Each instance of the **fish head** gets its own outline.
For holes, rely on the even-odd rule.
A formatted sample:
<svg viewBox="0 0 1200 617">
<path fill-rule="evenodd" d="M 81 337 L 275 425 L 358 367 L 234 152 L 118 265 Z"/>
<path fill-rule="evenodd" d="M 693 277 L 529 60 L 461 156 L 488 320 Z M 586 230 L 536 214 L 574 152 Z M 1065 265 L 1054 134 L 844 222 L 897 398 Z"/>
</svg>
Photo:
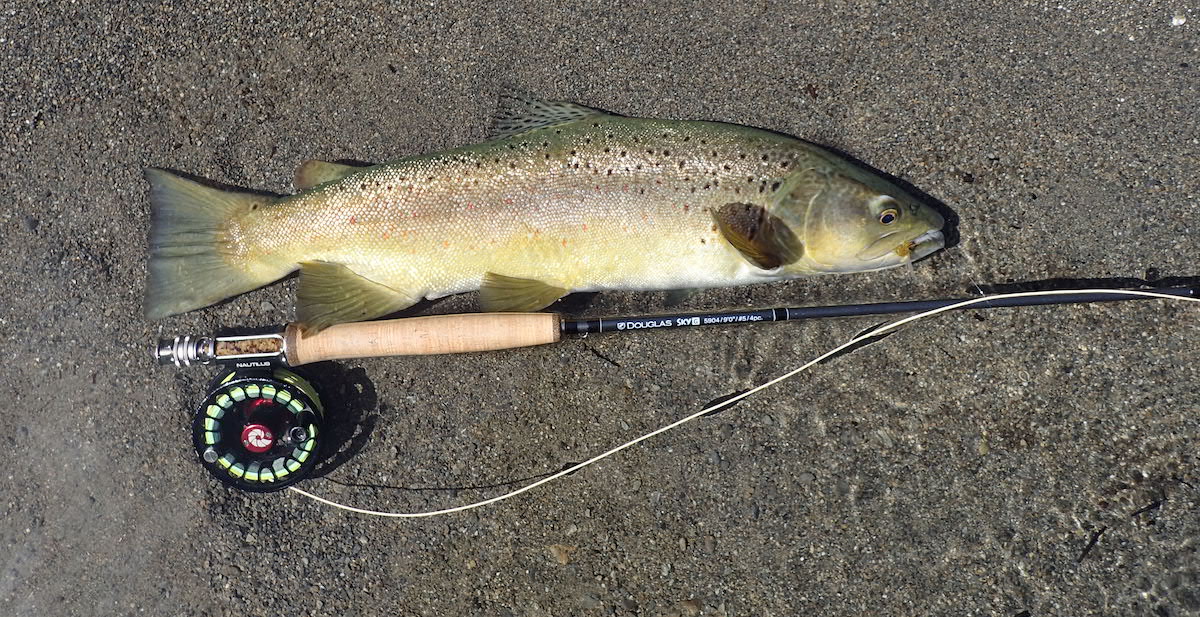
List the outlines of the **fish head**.
<svg viewBox="0 0 1200 617">
<path fill-rule="evenodd" d="M 829 171 L 807 170 L 795 174 L 782 189 L 782 197 L 775 210 L 780 218 L 793 229 L 804 248 L 804 258 L 793 265 L 798 273 L 802 270 L 824 272 L 859 272 L 885 269 L 911 263 L 944 247 L 944 236 L 942 231 L 945 221 L 937 211 L 881 177 L 853 166 Z"/>
</svg>

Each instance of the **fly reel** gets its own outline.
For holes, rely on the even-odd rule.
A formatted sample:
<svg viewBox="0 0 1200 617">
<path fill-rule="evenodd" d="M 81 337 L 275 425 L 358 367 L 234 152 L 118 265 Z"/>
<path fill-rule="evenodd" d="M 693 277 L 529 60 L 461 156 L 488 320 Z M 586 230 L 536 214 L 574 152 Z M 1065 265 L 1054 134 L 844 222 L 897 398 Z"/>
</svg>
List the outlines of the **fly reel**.
<svg viewBox="0 0 1200 617">
<path fill-rule="evenodd" d="M 196 409 L 192 426 L 193 442 L 203 466 L 221 481 L 242 490 L 257 492 L 268 492 L 280 490 L 304 478 L 316 464 L 324 411 L 315 389 L 307 380 L 283 367 L 230 370 L 218 378 Z"/>
</svg>

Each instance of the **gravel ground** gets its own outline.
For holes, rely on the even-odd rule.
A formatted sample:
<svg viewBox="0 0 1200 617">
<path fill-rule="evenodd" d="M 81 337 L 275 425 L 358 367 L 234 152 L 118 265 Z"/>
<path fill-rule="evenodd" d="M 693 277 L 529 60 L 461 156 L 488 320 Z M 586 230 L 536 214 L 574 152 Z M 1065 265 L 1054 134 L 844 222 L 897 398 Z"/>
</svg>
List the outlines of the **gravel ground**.
<svg viewBox="0 0 1200 617">
<path fill-rule="evenodd" d="M 307 158 L 381 160 L 483 140 L 499 92 L 518 90 L 641 116 L 719 120 L 760 126 L 829 144 L 919 187 L 958 212 L 962 242 L 911 269 L 706 292 L 685 301 L 703 309 L 959 296 L 980 286 L 1052 279 L 1197 277 L 1200 13 L 1177 2 L 992 2 L 674 3 L 639 9 L 612 4 L 573 9 L 549 1 L 482 8 L 476 3 L 340 4 L 318 12 L 306 3 L 64 3 L 0 5 L 3 212 L 0 221 L 0 441 L 11 462 L 0 478 L 0 613 L 7 615 L 738 615 L 1200 615 L 1200 357 L 1195 308 L 1155 302 L 961 313 L 929 321 L 534 493 L 468 514 L 415 521 L 383 520 L 342 513 L 289 494 L 254 495 L 230 491 L 204 473 L 191 450 L 188 413 L 213 371 L 156 368 L 147 351 L 158 336 L 284 323 L 291 317 L 292 280 L 215 307 L 151 324 L 141 316 L 148 210 L 142 167 L 167 166 L 235 185 L 286 192 L 295 166 Z M 350 503 L 397 510 L 432 509 L 485 497 L 501 489 L 474 489 L 550 471 L 699 408 L 704 402 L 783 373 L 879 320 L 852 319 L 805 324 L 598 336 L 540 348 L 464 356 L 384 359 L 314 366 L 335 409 L 322 475 L 304 487 Z M 666 294 L 614 293 L 595 297 L 584 315 L 663 311 Z M 468 294 L 426 309 L 443 313 L 476 310 Z"/>
</svg>

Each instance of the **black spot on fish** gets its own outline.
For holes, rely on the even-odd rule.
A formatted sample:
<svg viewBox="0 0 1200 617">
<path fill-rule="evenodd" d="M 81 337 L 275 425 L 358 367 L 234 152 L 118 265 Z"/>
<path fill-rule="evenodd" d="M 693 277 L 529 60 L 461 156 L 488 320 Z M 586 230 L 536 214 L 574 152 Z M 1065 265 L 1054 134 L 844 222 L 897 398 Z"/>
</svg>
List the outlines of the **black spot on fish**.
<svg viewBox="0 0 1200 617">
<path fill-rule="evenodd" d="M 777 182 L 772 183 L 771 188 L 772 192 L 778 190 L 781 184 L 779 181 L 775 181 Z"/>
</svg>

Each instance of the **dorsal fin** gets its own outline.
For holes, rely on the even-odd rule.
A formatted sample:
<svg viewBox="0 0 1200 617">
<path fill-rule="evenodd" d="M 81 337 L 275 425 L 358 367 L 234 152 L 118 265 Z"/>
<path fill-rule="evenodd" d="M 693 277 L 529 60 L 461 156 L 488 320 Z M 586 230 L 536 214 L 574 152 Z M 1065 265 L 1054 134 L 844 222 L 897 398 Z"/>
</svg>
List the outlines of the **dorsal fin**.
<svg viewBox="0 0 1200 617">
<path fill-rule="evenodd" d="M 508 95 L 500 96 L 499 106 L 495 119 L 492 133 L 494 138 L 503 138 L 531 130 L 566 123 L 593 116 L 604 116 L 611 115 L 598 110 L 573 103 L 553 101 L 545 101 L 519 95 Z"/>
<path fill-rule="evenodd" d="M 368 165 L 352 165 L 316 160 L 306 160 L 297 170 L 295 174 L 294 185 L 297 191 L 303 191 L 324 183 L 340 179 L 364 169 Z"/>
</svg>

